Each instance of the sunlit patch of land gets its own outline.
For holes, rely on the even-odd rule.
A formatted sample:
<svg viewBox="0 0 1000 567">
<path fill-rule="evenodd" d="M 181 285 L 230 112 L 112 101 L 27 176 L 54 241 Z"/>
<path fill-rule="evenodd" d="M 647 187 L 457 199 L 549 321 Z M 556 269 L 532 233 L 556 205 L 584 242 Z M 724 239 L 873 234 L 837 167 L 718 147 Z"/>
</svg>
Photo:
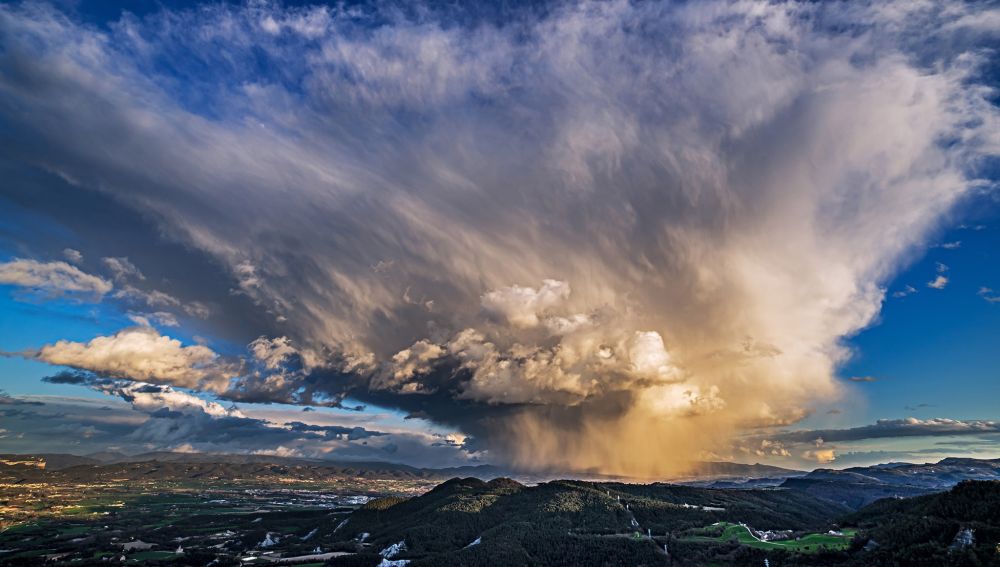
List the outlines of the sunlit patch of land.
<svg viewBox="0 0 1000 567">
<path fill-rule="evenodd" d="M 691 530 L 679 538 L 686 542 L 697 542 L 720 543 L 733 542 L 759 549 L 793 551 L 803 553 L 813 553 L 826 550 L 844 550 L 850 547 L 852 541 L 857 532 L 855 529 L 832 530 L 825 533 L 803 533 L 796 535 L 789 534 L 786 539 L 778 539 L 772 540 L 764 539 L 755 534 L 752 528 L 744 524 L 720 522 L 709 526 Z"/>
</svg>

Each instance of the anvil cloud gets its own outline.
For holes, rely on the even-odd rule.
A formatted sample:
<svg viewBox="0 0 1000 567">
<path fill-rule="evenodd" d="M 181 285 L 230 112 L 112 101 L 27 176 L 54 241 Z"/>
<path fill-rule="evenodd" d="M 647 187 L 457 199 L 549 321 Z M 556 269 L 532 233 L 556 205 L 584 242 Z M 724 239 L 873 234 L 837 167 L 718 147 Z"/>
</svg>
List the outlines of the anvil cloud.
<svg viewBox="0 0 1000 567">
<path fill-rule="evenodd" d="M 998 151 L 998 116 L 976 78 L 983 54 L 978 48 L 980 4 L 906 2 L 830 4 L 583 2 L 519 9 L 500 18 L 435 10 L 217 5 L 124 18 L 103 29 L 81 23 L 42 3 L 0 7 L 0 140 L 8 157 L 55 173 L 81 190 L 108 197 L 153 223 L 162 234 L 212 259 L 270 324 L 242 361 L 221 361 L 207 346 L 187 346 L 144 327 L 81 343 L 61 342 L 40 348 L 36 358 L 113 377 L 213 391 L 223 398 L 304 403 L 352 398 L 409 411 L 468 433 L 492 459 L 523 466 L 648 475 L 669 474 L 749 428 L 795 423 L 818 401 L 841 396 L 834 373 L 849 355 L 842 339 L 868 326 L 879 313 L 886 280 L 974 186 L 977 160 Z M 140 257 L 106 264 L 115 282 L 147 271 Z M 60 262 L 60 273 L 109 294 L 111 282 Z M 126 360 L 161 352 L 167 360 Z"/>
</svg>

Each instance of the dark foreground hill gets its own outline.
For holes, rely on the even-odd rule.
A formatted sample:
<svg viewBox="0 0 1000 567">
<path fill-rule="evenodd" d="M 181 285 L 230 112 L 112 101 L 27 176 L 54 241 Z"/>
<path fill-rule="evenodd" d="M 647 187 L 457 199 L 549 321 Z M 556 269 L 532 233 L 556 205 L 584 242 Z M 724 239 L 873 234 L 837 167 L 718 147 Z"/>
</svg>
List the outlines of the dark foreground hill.
<svg viewBox="0 0 1000 567">
<path fill-rule="evenodd" d="M 407 500 L 374 501 L 352 515 L 347 532 L 367 535 L 373 549 L 384 549 L 404 541 L 407 551 L 399 556 L 413 561 L 412 566 L 431 565 L 660 565 L 669 563 L 670 557 L 663 549 L 675 532 L 706 526 L 720 521 L 751 522 L 764 529 L 826 530 L 834 519 L 849 509 L 792 490 L 723 490 L 661 484 L 643 485 L 558 481 L 527 487 L 506 478 L 486 482 L 473 478 L 455 478 L 418 497 Z"/>
<path fill-rule="evenodd" d="M 1000 481 L 965 481 L 946 492 L 906 499 L 889 499 L 881 500 L 843 519 L 844 525 L 856 525 L 864 536 L 866 546 L 852 555 L 854 563 L 860 565 L 905 565 L 909 566 L 970 565 L 1000 565 Z"/>
<path fill-rule="evenodd" d="M 345 531 L 371 542 L 369 554 L 395 546 L 402 550 L 393 556 L 411 561 L 411 567 L 438 565 L 694 565 L 723 563 L 762 565 L 766 557 L 772 566 L 813 565 L 877 565 L 918 566 L 1000 565 L 1000 481 L 963 481 L 950 491 L 906 499 L 883 499 L 856 512 L 795 490 L 722 490 L 659 484 L 637 485 L 559 481 L 528 487 L 504 478 L 486 482 L 474 478 L 453 479 L 416 498 L 373 501 L 353 514 Z M 691 536 L 716 526 L 734 526 L 733 539 Z M 827 531 L 854 533 L 841 544 L 823 548 Z M 791 534 L 772 543 L 757 540 L 767 530 L 791 530 Z M 820 545 L 806 549 L 798 542 L 808 534 Z M 739 523 L 745 522 L 755 528 L 753 534 Z M 364 553 L 350 560 L 364 560 Z"/>
</svg>

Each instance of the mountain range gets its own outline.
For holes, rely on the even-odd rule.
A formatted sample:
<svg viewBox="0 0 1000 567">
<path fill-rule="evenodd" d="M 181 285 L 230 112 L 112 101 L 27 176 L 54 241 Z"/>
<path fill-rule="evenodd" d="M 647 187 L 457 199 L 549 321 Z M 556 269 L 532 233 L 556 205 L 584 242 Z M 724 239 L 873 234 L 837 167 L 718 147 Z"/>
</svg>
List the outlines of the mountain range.
<svg viewBox="0 0 1000 567">
<path fill-rule="evenodd" d="M 820 498 L 843 504 L 855 510 L 881 498 L 917 496 L 946 490 L 965 480 L 1000 480 L 1000 459 L 988 460 L 965 458 L 946 458 L 934 463 L 917 464 L 905 463 L 893 463 L 843 469 L 817 469 L 802 476 L 787 478 L 779 485 L 784 488 L 799 490 Z"/>
</svg>

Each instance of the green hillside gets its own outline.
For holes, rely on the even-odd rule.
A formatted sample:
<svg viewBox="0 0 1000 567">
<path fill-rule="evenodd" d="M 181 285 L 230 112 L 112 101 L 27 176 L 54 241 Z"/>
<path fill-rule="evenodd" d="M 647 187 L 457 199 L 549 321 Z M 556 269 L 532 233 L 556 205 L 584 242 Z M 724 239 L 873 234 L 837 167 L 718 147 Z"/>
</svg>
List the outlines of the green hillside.
<svg viewBox="0 0 1000 567">
<path fill-rule="evenodd" d="M 872 565 L 1000 565 L 1000 481 L 965 481 L 946 492 L 906 499 L 889 499 L 881 500 L 845 518 L 843 523 L 856 526 L 874 543 L 864 555 L 863 564 Z M 967 546 L 956 544 L 956 535 L 966 529 L 971 530 L 974 542 Z"/>
<path fill-rule="evenodd" d="M 413 560 L 413 565 L 637 565 L 668 564 L 672 559 L 662 548 L 675 542 L 673 533 L 722 521 L 755 521 L 763 528 L 798 530 L 827 529 L 833 519 L 847 511 L 841 506 L 820 501 L 805 494 L 786 490 L 721 490 L 668 485 L 636 485 L 571 481 L 556 481 L 528 487 L 506 478 L 485 482 L 472 478 L 453 479 L 418 497 L 399 502 L 374 501 L 351 515 L 350 534 L 368 533 L 372 549 L 378 550 L 403 540 L 408 550 L 398 556 Z"/>
</svg>

